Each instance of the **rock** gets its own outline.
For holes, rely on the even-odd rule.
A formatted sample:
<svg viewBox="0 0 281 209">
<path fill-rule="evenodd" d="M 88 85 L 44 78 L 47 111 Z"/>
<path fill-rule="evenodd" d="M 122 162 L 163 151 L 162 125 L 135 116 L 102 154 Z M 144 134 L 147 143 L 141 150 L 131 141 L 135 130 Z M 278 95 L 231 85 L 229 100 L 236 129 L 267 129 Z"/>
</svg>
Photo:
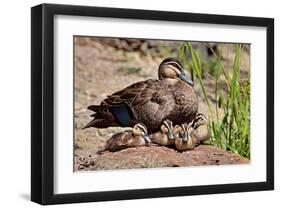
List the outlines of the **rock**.
<svg viewBox="0 0 281 209">
<path fill-rule="evenodd" d="M 201 145 L 191 150 L 183 152 L 179 152 L 171 148 L 158 146 L 146 147 L 138 147 L 125 149 L 117 152 L 105 152 L 99 155 L 95 160 L 94 165 L 90 170 L 111 170 L 118 169 L 141 168 L 171 167 L 199 166 L 202 165 L 212 165 L 235 164 L 245 164 L 250 162 L 249 160 L 238 155 L 227 152 L 215 147 L 206 145 Z"/>
</svg>

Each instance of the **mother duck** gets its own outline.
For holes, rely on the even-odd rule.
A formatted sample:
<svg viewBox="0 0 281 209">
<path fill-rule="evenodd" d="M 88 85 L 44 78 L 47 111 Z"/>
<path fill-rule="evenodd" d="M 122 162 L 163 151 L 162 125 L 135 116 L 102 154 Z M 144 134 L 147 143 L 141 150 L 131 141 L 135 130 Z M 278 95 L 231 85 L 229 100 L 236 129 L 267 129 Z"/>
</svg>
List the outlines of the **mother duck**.
<svg viewBox="0 0 281 209">
<path fill-rule="evenodd" d="M 93 127 L 98 128 L 117 127 L 132 127 L 138 123 L 142 123 L 146 126 L 149 133 L 152 133 L 158 130 L 164 120 L 169 119 L 175 124 L 189 123 L 193 120 L 198 110 L 198 100 L 197 95 L 193 87 L 193 82 L 186 75 L 180 62 L 173 58 L 167 58 L 159 64 L 158 74 L 159 80 L 155 79 L 149 79 L 135 83 L 109 96 L 100 103 L 100 105 L 92 105 L 87 108 L 95 112 L 90 116 L 94 118 L 82 129 Z"/>
</svg>

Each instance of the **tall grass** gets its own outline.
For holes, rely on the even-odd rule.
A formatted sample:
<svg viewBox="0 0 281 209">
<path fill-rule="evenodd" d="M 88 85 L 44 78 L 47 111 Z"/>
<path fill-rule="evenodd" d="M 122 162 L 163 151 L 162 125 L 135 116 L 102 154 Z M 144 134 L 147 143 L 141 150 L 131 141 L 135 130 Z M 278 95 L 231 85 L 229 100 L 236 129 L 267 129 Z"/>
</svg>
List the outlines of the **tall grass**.
<svg viewBox="0 0 281 209">
<path fill-rule="evenodd" d="M 214 52 L 210 46 L 209 48 L 215 57 L 213 63 L 213 76 L 208 76 L 214 80 L 215 84 L 214 90 L 215 94 L 215 103 L 211 101 L 207 94 L 203 74 L 202 61 L 199 50 L 195 50 L 190 42 L 183 42 L 180 48 L 180 57 L 184 65 L 189 67 L 192 79 L 197 80 L 200 86 L 204 100 L 208 107 L 209 127 L 211 134 L 211 138 L 206 143 L 240 155 L 249 159 L 250 159 L 250 74 L 249 72 L 246 81 L 242 81 L 240 77 L 241 71 L 241 59 L 243 55 L 244 49 L 243 45 L 239 44 L 235 45 L 235 57 L 233 63 L 231 72 L 228 72 L 224 66 L 221 57 Z M 191 57 L 191 61 L 188 62 L 187 57 L 188 51 Z M 223 110 L 223 114 L 220 114 L 219 110 Z M 223 92 L 221 86 L 225 87 Z"/>
</svg>

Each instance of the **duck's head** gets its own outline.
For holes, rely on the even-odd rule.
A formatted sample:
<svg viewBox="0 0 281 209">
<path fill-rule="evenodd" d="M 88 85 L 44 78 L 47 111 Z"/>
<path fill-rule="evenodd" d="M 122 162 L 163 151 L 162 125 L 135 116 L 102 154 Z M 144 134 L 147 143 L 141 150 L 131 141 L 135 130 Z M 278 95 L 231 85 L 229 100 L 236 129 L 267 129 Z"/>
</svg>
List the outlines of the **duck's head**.
<svg viewBox="0 0 281 209">
<path fill-rule="evenodd" d="M 146 142 L 150 143 L 151 141 L 149 136 L 148 133 L 147 129 L 145 125 L 141 123 L 136 123 L 138 124 L 135 124 L 133 128 L 133 132 L 134 136 L 139 137 L 140 137 L 144 138 Z"/>
<path fill-rule="evenodd" d="M 168 120 L 165 120 L 161 126 L 160 129 L 162 133 L 167 135 L 170 140 L 176 139 L 175 138 L 175 137 L 173 133 L 173 125 L 172 121 Z"/>
<path fill-rule="evenodd" d="M 206 116 L 201 113 L 197 113 L 194 119 L 192 124 L 192 128 L 196 129 L 200 126 L 206 125 L 208 124 L 208 120 L 207 120 Z"/>
<path fill-rule="evenodd" d="M 160 80 L 162 80 L 166 78 L 177 79 L 182 80 L 186 82 L 190 85 L 193 86 L 194 84 L 192 80 L 186 75 L 183 68 L 181 64 L 177 59 L 173 58 L 167 58 L 161 62 L 159 66 L 158 72 L 158 76 Z"/>
</svg>

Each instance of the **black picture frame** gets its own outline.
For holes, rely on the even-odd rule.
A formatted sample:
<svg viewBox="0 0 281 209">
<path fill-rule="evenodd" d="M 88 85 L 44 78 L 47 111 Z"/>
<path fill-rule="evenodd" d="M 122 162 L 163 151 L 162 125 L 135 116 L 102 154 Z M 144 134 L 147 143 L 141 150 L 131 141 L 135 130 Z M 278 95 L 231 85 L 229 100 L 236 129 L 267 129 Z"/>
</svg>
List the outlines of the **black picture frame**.
<svg viewBox="0 0 281 209">
<path fill-rule="evenodd" d="M 237 192 L 242 192 L 266 190 L 274 190 L 274 19 L 266 18 L 202 14 L 171 12 L 128 9 L 95 7 L 66 5 L 42 4 L 31 8 L 31 82 L 32 80 L 31 91 L 32 96 L 31 105 L 31 129 L 31 200 L 41 204 L 53 204 L 117 200 L 147 198 L 165 197 L 191 195 Z M 118 18 L 184 22 L 215 24 L 249 26 L 266 27 L 267 38 L 266 57 L 267 66 L 266 73 L 267 112 L 266 131 L 266 182 L 246 183 L 215 185 L 162 188 L 145 189 L 82 193 L 54 194 L 54 107 L 54 37 L 54 15 L 63 15 Z"/>
</svg>

